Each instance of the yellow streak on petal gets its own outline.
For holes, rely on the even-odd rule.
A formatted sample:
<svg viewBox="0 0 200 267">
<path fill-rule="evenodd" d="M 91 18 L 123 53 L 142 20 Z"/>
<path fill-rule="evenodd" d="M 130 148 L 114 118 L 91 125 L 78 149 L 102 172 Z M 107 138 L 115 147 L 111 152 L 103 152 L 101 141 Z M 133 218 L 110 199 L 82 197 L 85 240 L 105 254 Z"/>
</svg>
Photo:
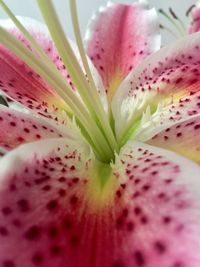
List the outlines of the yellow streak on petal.
<svg viewBox="0 0 200 267">
<path fill-rule="evenodd" d="M 88 174 L 90 178 L 87 187 L 85 194 L 86 200 L 89 207 L 90 212 L 93 213 L 97 213 L 110 207 L 110 205 L 113 205 L 114 199 L 115 194 L 117 186 L 117 181 L 115 176 L 113 175 L 111 166 L 108 164 L 101 163 L 96 161 L 93 165 Z"/>
<path fill-rule="evenodd" d="M 66 108 L 69 109 L 67 105 L 62 99 L 58 99 L 57 97 L 53 98 L 55 97 L 51 96 L 46 98 L 46 102 L 49 104 L 55 105 L 61 108 L 66 109 Z"/>
<path fill-rule="evenodd" d="M 109 81 L 108 93 L 107 94 L 109 103 L 111 103 L 113 96 L 115 93 L 117 89 L 123 80 L 124 78 L 124 74 L 119 70 L 118 69 L 114 75 L 113 77 L 112 75 Z"/>
<path fill-rule="evenodd" d="M 169 144 L 168 149 L 175 152 L 177 152 L 176 153 L 185 157 L 200 164 L 200 144 L 198 147 L 191 143 L 187 142 L 184 144 L 174 144 L 170 146 Z"/>
</svg>

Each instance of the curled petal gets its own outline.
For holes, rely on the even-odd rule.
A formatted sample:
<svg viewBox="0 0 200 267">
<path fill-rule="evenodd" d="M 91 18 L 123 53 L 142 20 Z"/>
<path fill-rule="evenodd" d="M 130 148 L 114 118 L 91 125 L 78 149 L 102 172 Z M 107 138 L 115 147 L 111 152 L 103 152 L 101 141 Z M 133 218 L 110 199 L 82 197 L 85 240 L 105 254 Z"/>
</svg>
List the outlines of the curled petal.
<svg viewBox="0 0 200 267">
<path fill-rule="evenodd" d="M 166 126 L 166 128 L 181 120 L 199 113 L 200 109 L 199 101 L 200 97 L 199 85 L 200 83 L 199 75 L 200 53 L 200 48 L 199 44 L 200 40 L 200 34 L 196 33 L 178 41 L 176 43 L 162 49 L 158 52 L 144 60 L 127 78 L 121 85 L 113 100 L 112 107 L 116 123 L 116 131 L 120 140 L 125 132 L 136 120 L 141 119 L 144 112 L 149 119 L 147 121 L 144 116 L 141 127 L 138 132 L 137 136 L 141 136 L 141 140 L 146 140 L 152 136 L 144 136 L 140 135 L 140 130 L 147 129 L 155 127 Z M 153 122 L 148 124 L 144 122 Z"/>
<path fill-rule="evenodd" d="M 144 8 L 144 4 L 135 3 L 131 5 L 117 4 L 112 4 L 109 2 L 108 6 L 100 9 L 100 11 L 93 16 L 88 30 L 86 34 L 87 50 L 89 55 L 101 76 L 108 94 L 108 98 L 111 99 L 115 91 L 120 83 L 129 72 L 145 57 L 151 53 L 154 52 L 160 48 L 160 44 L 159 29 L 155 10 L 148 10 Z"/>
</svg>

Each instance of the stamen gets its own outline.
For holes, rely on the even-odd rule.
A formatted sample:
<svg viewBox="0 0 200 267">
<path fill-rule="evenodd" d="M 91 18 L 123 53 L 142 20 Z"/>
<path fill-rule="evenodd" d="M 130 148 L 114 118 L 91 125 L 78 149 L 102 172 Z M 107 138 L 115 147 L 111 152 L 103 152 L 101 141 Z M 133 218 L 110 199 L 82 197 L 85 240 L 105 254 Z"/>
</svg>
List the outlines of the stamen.
<svg viewBox="0 0 200 267">
<path fill-rule="evenodd" d="M 108 119 L 107 115 L 104 110 L 101 103 L 99 96 L 97 92 L 96 86 L 89 67 L 87 58 L 85 52 L 81 35 L 78 19 L 76 3 L 76 0 L 70 0 L 70 5 L 72 21 L 75 35 L 76 41 L 82 61 L 84 67 L 87 74 L 87 76 L 89 80 L 89 85 L 90 97 L 94 106 L 95 109 L 94 109 L 96 113 L 101 124 L 102 129 L 104 130 L 104 134 L 108 134 L 105 136 L 108 137 L 110 142 L 117 152 L 118 150 L 117 143 L 110 125 Z"/>
<path fill-rule="evenodd" d="M 1 6 L 12 21 L 20 31 L 26 38 L 30 43 L 35 50 L 39 53 L 41 57 L 46 60 L 49 59 L 46 55 L 45 53 L 37 43 L 35 40 L 29 33 L 17 18 L 12 12 L 9 8 L 3 1 L 4 0 L 0 0 L 0 4 Z"/>
<path fill-rule="evenodd" d="M 45 20 L 59 53 L 63 61 L 66 66 L 71 77 L 76 87 L 79 92 L 82 99 L 90 112 L 91 115 L 95 121 L 98 126 L 98 124 L 96 111 L 96 107 L 94 105 L 94 100 L 91 96 L 91 94 L 88 88 L 89 86 L 84 74 L 79 64 L 67 39 L 61 26 L 55 10 L 51 0 L 37 0 L 39 6 L 43 16 L 44 20 Z M 112 144 L 109 142 L 108 144 L 112 150 L 112 151 L 116 150 L 116 147 L 113 147 L 113 137 L 112 139 Z M 110 141 L 110 135 L 107 134 L 107 131 L 104 131 L 104 136 L 109 137 L 105 139 Z M 104 129 L 105 124 L 102 128 Z"/>
<path fill-rule="evenodd" d="M 52 70 L 48 68 L 48 65 L 42 61 L 27 48 L 19 41 L 9 33 L 0 26 L 0 42 L 17 55 L 21 59 L 27 64 L 46 81 L 47 81 L 49 85 L 55 89 L 58 94 L 69 106 L 73 111 L 76 117 L 81 121 L 90 137 L 96 145 L 98 143 L 98 155 L 100 159 L 107 160 L 113 158 L 113 153 L 108 146 L 102 134 L 97 126 L 88 113 L 85 107 L 76 95 L 72 91 L 69 86 L 63 83 L 62 79 L 58 79 L 58 78 Z"/>
<path fill-rule="evenodd" d="M 194 3 L 193 5 L 189 7 L 189 8 L 186 12 L 186 16 L 189 16 L 192 11 L 196 6 Z"/>
<path fill-rule="evenodd" d="M 173 24 L 178 31 L 181 36 L 184 35 L 185 35 L 185 29 L 184 32 L 182 27 L 180 27 L 180 26 L 174 18 L 169 16 L 163 9 L 160 9 L 158 10 L 160 14 L 164 16 L 167 20 Z"/>
<path fill-rule="evenodd" d="M 184 33 L 186 33 L 186 31 L 185 26 L 183 22 L 177 15 L 171 7 L 170 6 L 169 11 L 170 13 L 174 19 L 178 21 L 183 30 Z"/>
<path fill-rule="evenodd" d="M 177 20 L 180 19 L 178 17 L 171 7 L 169 7 L 169 11 L 173 18 Z"/>
<path fill-rule="evenodd" d="M 90 107 L 89 100 L 88 102 L 87 95 L 87 90 L 88 84 L 78 62 L 66 37 L 58 19 L 58 18 L 51 1 L 49 0 L 48 1 L 44 0 L 37 0 L 39 6 L 44 19 L 47 25 L 55 44 L 60 55 L 67 69 L 83 100 L 87 107 Z"/>
<path fill-rule="evenodd" d="M 0 4 L 6 13 L 10 18 L 15 25 L 24 36 L 29 42 L 30 43 L 32 48 L 36 51 L 43 61 L 45 61 L 52 70 L 56 74 L 61 78 L 63 79 L 63 82 L 65 82 L 64 78 L 60 77 L 60 73 L 53 62 L 50 59 L 43 50 L 40 46 L 31 35 L 17 18 L 12 12 L 9 8 L 3 1 L 4 0 L 0 0 Z"/>
<path fill-rule="evenodd" d="M 159 26 L 161 30 L 165 30 L 166 31 L 174 37 L 177 38 L 179 37 L 168 27 L 162 24 L 159 25 Z"/>
</svg>

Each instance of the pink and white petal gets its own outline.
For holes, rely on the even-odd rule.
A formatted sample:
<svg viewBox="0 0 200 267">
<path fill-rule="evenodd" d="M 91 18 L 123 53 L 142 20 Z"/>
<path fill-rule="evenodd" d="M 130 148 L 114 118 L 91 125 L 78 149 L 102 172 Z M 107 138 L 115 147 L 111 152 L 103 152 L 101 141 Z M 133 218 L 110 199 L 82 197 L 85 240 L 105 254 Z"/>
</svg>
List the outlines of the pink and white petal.
<svg viewBox="0 0 200 267">
<path fill-rule="evenodd" d="M 0 80 L 0 86 L 1 90 L 5 93 L 11 98 L 25 106 L 30 109 L 35 111 L 39 114 L 46 117 L 58 120 L 59 116 L 59 111 L 63 110 L 70 110 L 61 98 L 60 98 L 54 90 L 47 85 L 45 81 L 28 66 L 5 47 L 0 44 L 0 67 L 1 71 Z M 36 40 L 58 67 L 60 60 L 53 44 L 51 40 L 45 27 L 40 23 L 30 19 L 19 19 L 27 28 Z M 5 28 L 27 46 L 31 49 L 31 47 L 21 33 L 16 28 L 10 20 L 1 20 L 0 25 Z"/>
<path fill-rule="evenodd" d="M 160 147 L 171 150 L 179 154 L 199 163 L 200 163 L 200 115 L 197 116 L 191 119 L 184 120 L 183 122 L 179 122 L 174 125 L 173 126 L 162 131 L 155 135 L 149 140 L 147 142 L 148 144 Z"/>
<path fill-rule="evenodd" d="M 85 244 L 87 253 L 88 251 L 87 243 L 84 239 L 91 232 L 85 232 L 93 226 L 91 220 L 87 216 L 87 206 L 84 200 L 84 191 L 87 185 L 88 179 L 85 175 L 90 154 L 88 147 L 69 139 L 60 138 L 40 141 L 31 144 L 23 145 L 9 153 L 0 161 L 0 212 L 0 266 L 13 266 L 17 267 L 22 266 L 30 267 L 41 266 L 46 267 L 52 266 L 57 267 L 66 266 L 71 267 L 90 266 L 85 263 L 91 259 L 85 258 L 84 249 Z M 82 256 L 77 261 L 80 265 L 76 264 L 76 256 Z M 81 258 L 83 262 L 82 266 L 80 262 Z"/>
<path fill-rule="evenodd" d="M 200 89 L 199 69 L 200 59 L 200 33 L 196 33 L 179 40 L 175 43 L 162 49 L 153 55 L 151 55 L 140 64 L 124 81 L 115 95 L 112 105 L 113 114 L 116 121 L 116 131 L 119 138 L 123 135 L 124 131 L 134 123 L 134 120 L 141 118 L 144 111 L 149 107 L 150 113 L 158 122 L 156 126 L 166 125 L 166 128 L 180 120 L 198 114 L 200 111 Z"/>
<path fill-rule="evenodd" d="M 63 127 L 58 127 L 57 125 L 53 125 L 46 120 L 41 117 L 37 117 L 32 114 L 20 112 L 16 110 L 11 109 L 4 106 L 0 105 L 0 129 L 1 127 L 0 136 L 0 146 L 7 150 L 11 150 L 21 144 L 30 142 L 42 139 L 53 138 L 66 137 L 70 137 L 74 140 L 77 134 L 78 137 L 78 130 L 76 135 L 75 131 L 75 126 L 70 125 Z"/>
<path fill-rule="evenodd" d="M 112 176 L 99 187 L 97 168 L 91 174 L 91 168 L 94 162 L 89 149 L 65 139 L 54 139 L 25 145 L 11 152 L 0 161 L 0 242 L 0 265 L 5 266 L 11 266 L 20 267 L 25 264 L 29 267 L 41 266 L 46 267 L 52 266 L 57 267 L 65 266 L 70 267 L 139 267 L 143 266 L 154 267 L 199 267 L 200 260 L 199 251 L 200 247 L 199 230 L 200 211 L 199 202 L 199 166 L 194 163 L 165 150 L 136 142 L 131 142 L 123 149 L 114 166 Z M 99 170 L 101 174 L 105 175 L 104 171 Z"/>
<path fill-rule="evenodd" d="M 89 25 L 85 38 L 86 40 L 87 52 L 101 76 L 110 100 L 118 86 L 127 74 L 145 57 L 160 48 L 160 43 L 159 28 L 156 13 L 154 9 L 148 10 L 144 8 L 144 4 L 139 3 L 135 3 L 131 5 L 119 4 L 114 4 L 109 2 L 106 8 L 100 8 L 98 12 L 94 14 Z"/>
<path fill-rule="evenodd" d="M 46 25 L 34 19 L 26 17 L 16 16 L 17 18 L 29 32 L 34 38 L 40 46 L 45 52 L 52 61 L 63 76 L 69 83 L 72 87 L 72 82 L 66 69 L 59 55 L 53 42 L 50 34 Z M 0 20 L 0 25 L 11 33 L 21 41 L 28 47 L 31 49 L 31 45 L 15 26 L 13 22 L 9 19 L 3 19 L 5 20 Z M 75 49 L 75 44 L 72 42 L 70 42 L 71 46 Z"/>
<path fill-rule="evenodd" d="M 134 141 L 128 143 L 122 150 L 114 168 L 115 174 L 118 178 L 121 185 L 116 192 L 115 210 L 115 222 L 113 226 L 113 235 L 116 239 L 116 261 L 120 264 L 112 266 L 135 267 L 145 266 L 152 267 L 198 267 L 200 264 L 200 257 L 199 253 L 200 245 L 200 206 L 199 202 L 200 194 L 200 167 L 193 162 L 181 157 L 174 153 L 169 151 L 138 142 Z"/>
<path fill-rule="evenodd" d="M 75 142 L 69 139 L 60 138 L 36 142 L 35 143 L 23 145 L 9 153 L 0 161 L 0 266 L 13 266 L 18 267 L 24 265 L 27 267 L 41 266 L 46 267 L 52 266 L 57 267 L 65 266 L 70 267 L 79 267 L 110 266 L 106 263 L 112 263 L 113 255 L 109 256 L 110 252 L 104 248 L 105 241 L 110 249 L 114 243 L 114 239 L 110 240 L 110 231 L 113 227 L 109 225 L 112 213 L 109 200 L 114 196 L 113 190 L 102 194 L 102 186 L 98 176 L 98 170 L 101 174 L 101 168 L 93 168 L 94 162 L 90 149 L 83 144 Z M 105 177 L 105 172 L 102 173 Z"/>
</svg>

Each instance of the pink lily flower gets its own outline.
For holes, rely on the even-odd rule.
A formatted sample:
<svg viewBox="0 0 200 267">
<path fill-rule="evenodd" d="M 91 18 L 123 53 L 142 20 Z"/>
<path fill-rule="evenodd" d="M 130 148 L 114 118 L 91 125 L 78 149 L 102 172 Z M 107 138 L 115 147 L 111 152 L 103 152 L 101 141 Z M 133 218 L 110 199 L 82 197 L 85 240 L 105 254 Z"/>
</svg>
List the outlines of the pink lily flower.
<svg viewBox="0 0 200 267">
<path fill-rule="evenodd" d="M 77 19 L 75 1 L 70 1 L 72 18 L 78 49 L 66 39 L 52 4 L 52 0 L 36 0 L 49 30 L 39 23 L 29 19 L 17 19 L 1 0 L 0 4 L 12 20 L 1 21 L 0 34 L 0 86 L 4 93 L 19 104 L 18 110 L 0 105 L 0 143 L 2 151 L 0 163 L 0 267 L 200 267 L 200 261 L 200 109 L 200 34 L 196 33 L 179 40 L 173 44 L 160 50 L 160 40 L 156 13 L 154 9 L 148 9 L 144 3 L 135 3 L 131 5 L 111 4 L 97 12 L 93 17 L 86 35 L 87 43 L 86 47 L 88 58 L 84 51 Z"/>
<path fill-rule="evenodd" d="M 192 33 L 200 31 L 200 1 L 197 1 L 196 5 L 192 6 L 191 11 L 192 22 L 189 28 L 189 33 Z"/>
</svg>

